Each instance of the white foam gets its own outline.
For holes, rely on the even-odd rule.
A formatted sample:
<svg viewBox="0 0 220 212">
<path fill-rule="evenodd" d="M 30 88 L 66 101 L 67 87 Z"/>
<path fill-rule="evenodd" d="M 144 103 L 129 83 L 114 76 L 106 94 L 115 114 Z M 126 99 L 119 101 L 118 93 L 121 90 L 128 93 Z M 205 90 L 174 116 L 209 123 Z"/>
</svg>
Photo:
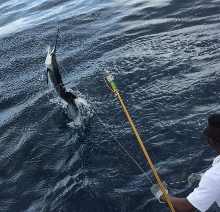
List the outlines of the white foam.
<svg viewBox="0 0 220 212">
<path fill-rule="evenodd" d="M 94 112 L 91 106 L 87 100 L 79 96 L 82 94 L 74 92 L 72 89 L 67 89 L 67 91 L 75 94 L 78 96 L 75 100 L 78 110 L 78 112 L 76 112 L 74 108 L 69 104 L 65 101 L 59 97 L 54 98 L 50 99 L 50 102 L 57 104 L 64 109 L 64 110 L 66 114 L 72 121 L 67 124 L 70 127 L 75 129 L 80 127 L 84 127 L 84 125 L 88 120 L 88 119 L 92 117 Z"/>
<path fill-rule="evenodd" d="M 77 115 L 75 111 L 70 104 L 69 106 L 68 104 L 67 113 L 67 114 L 73 121 L 69 123 L 68 124 L 69 127 L 74 128 L 83 127 L 85 122 L 87 122 L 90 117 L 92 117 L 93 113 L 93 111 L 89 103 L 84 99 L 80 97 L 78 97 L 75 101 L 76 104 L 78 108 L 78 112 Z M 72 107 L 72 111 L 71 109 Z"/>
</svg>

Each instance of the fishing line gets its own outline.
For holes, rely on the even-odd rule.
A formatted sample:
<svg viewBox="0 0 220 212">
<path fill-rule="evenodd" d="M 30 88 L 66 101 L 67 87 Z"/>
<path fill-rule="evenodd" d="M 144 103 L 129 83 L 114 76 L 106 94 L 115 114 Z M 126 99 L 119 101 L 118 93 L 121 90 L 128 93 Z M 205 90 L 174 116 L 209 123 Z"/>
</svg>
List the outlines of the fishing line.
<svg viewBox="0 0 220 212">
<path fill-rule="evenodd" d="M 138 163 L 132 156 L 119 141 L 108 128 L 106 125 L 101 119 L 98 115 L 95 109 L 94 110 L 94 106 L 92 106 L 92 108 L 94 112 L 94 113 L 98 119 L 99 121 L 105 128 L 111 136 L 125 152 L 138 167 L 148 179 L 151 183 L 153 186 L 153 183 L 149 177 L 143 169 Z M 178 181 L 180 182 L 167 183 L 170 185 L 178 184 L 187 182 L 185 181 Z M 105 79 L 104 79 L 106 84 L 110 90 L 114 93 L 115 93 L 108 85 Z M 67 74 L 67 72 L 65 68 L 62 63 L 62 62 L 59 63 L 63 66 L 62 67 Z M 79 92 L 80 94 L 80 92 L 77 86 L 75 85 L 74 87 L 76 88 L 77 92 Z M 93 104 L 90 101 L 91 105 Z"/>
<path fill-rule="evenodd" d="M 92 107 L 92 108 L 94 112 L 94 113 L 100 122 L 105 128 L 111 136 L 111 137 L 115 139 L 115 140 L 119 145 L 125 152 L 133 161 L 139 168 L 148 179 L 151 183 L 153 186 L 153 182 L 152 182 L 149 177 L 138 163 L 125 148 L 118 140 L 110 131 L 105 124 L 97 114 L 93 106 Z M 77 86 L 74 86 L 79 93 L 80 93 L 79 88 L 78 90 Z M 65 69 L 61 62 L 60 62 L 63 68 Z M 109 88 L 114 92 L 110 87 Z"/>
<path fill-rule="evenodd" d="M 111 136 L 118 144 L 124 151 L 133 161 L 139 168 L 148 179 L 151 183 L 153 186 L 153 183 L 149 177 L 145 172 L 143 169 L 138 163 L 132 156 L 119 141 L 110 131 L 106 125 L 101 119 L 98 115 L 94 108 L 92 104 L 91 104 L 92 106 L 92 110 L 93 108 L 94 113 L 100 122 L 105 128 Z M 117 93 L 111 89 L 108 85 L 108 84 L 105 79 L 104 77 L 105 82 L 107 86 L 112 92 Z M 187 181 L 181 181 L 179 182 L 168 183 L 171 184 L 177 184 L 182 183 Z M 61 61 L 60 63 L 61 65 L 66 73 L 68 72 L 66 70 L 62 63 Z M 79 93 L 80 93 L 80 92 L 77 86 L 74 86 Z M 62 59 L 63 60 L 64 60 L 62 56 L 61 55 Z M 108 73 L 107 69 L 106 72 Z"/>
<path fill-rule="evenodd" d="M 112 136 L 115 140 L 126 153 L 133 161 L 140 169 L 143 173 L 148 179 L 152 184 L 153 186 L 153 183 L 145 172 L 142 168 L 138 163 L 130 154 L 123 146 L 118 140 L 109 130 L 104 123 L 99 117 L 95 111 L 94 112 L 95 114 L 103 126 L 104 126 L 111 136 L 111 138 Z"/>
</svg>

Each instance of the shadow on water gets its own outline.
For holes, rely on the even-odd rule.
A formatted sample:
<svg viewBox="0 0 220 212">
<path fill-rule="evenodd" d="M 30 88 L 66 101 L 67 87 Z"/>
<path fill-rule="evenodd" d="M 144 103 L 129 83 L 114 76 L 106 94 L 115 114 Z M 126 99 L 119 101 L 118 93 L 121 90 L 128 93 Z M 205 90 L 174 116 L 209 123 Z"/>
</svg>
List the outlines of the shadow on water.
<svg viewBox="0 0 220 212">
<path fill-rule="evenodd" d="M 80 204 L 78 197 L 82 198 L 81 197 L 82 193 L 85 193 L 89 184 L 91 172 L 89 169 L 89 167 L 92 162 L 90 155 L 90 153 L 96 144 L 93 141 L 90 130 L 90 121 L 82 129 L 74 130 L 74 135 L 72 136 L 71 141 L 67 144 L 69 147 L 66 153 L 65 159 L 61 163 L 59 166 L 59 172 L 56 178 L 58 183 L 47 192 L 43 199 L 43 203 L 41 202 L 39 209 L 41 208 L 41 211 L 45 211 L 74 210 L 78 210 L 77 204 Z M 62 203 L 64 198 L 66 203 Z"/>
<path fill-rule="evenodd" d="M 60 110 L 44 123 L 34 134 L 28 137 L 28 132 L 24 130 L 23 135 L 22 146 L 20 148 L 16 149 L 8 155 L 5 153 L 3 158 L 1 159 L 0 178 L 4 184 L 0 184 L 2 197 L 0 202 L 1 210 L 8 211 L 58 211 L 66 208 L 66 203 L 63 207 L 63 200 L 66 199 L 68 204 L 68 199 L 81 192 L 88 185 L 90 174 L 89 166 L 92 161 L 90 155 L 90 153 L 94 147 L 95 143 L 93 141 L 90 129 L 92 123 L 91 119 L 80 128 L 76 129 L 76 130 L 67 126 L 65 122 L 69 119 L 65 113 Z M 39 198 L 37 201 L 35 197 L 36 194 Z M 30 207 L 29 202 L 33 202 Z"/>
</svg>

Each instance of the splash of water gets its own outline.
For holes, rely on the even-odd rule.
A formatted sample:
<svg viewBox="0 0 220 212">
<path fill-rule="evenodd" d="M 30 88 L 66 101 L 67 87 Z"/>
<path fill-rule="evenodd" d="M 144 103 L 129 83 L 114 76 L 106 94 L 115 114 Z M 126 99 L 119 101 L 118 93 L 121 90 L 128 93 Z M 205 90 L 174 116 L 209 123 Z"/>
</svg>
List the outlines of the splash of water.
<svg viewBox="0 0 220 212">
<path fill-rule="evenodd" d="M 74 128 L 83 127 L 86 122 L 93 116 L 93 109 L 92 109 L 90 104 L 84 99 L 80 97 L 78 97 L 75 101 L 78 108 L 78 112 L 77 114 L 71 105 L 68 105 L 65 111 L 66 111 L 66 113 L 71 120 L 73 120 L 72 122 L 68 123 L 68 126 L 72 128 Z"/>
</svg>

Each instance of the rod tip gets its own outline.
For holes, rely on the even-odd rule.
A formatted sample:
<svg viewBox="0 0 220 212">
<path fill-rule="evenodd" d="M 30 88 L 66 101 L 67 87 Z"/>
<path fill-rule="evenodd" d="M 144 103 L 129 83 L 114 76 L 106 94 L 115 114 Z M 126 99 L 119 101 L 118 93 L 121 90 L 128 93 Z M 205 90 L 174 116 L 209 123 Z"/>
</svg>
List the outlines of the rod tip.
<svg viewBox="0 0 220 212">
<path fill-rule="evenodd" d="M 110 84 L 114 79 L 115 78 L 111 75 L 108 75 L 107 78 L 107 79 L 109 82 Z"/>
</svg>

